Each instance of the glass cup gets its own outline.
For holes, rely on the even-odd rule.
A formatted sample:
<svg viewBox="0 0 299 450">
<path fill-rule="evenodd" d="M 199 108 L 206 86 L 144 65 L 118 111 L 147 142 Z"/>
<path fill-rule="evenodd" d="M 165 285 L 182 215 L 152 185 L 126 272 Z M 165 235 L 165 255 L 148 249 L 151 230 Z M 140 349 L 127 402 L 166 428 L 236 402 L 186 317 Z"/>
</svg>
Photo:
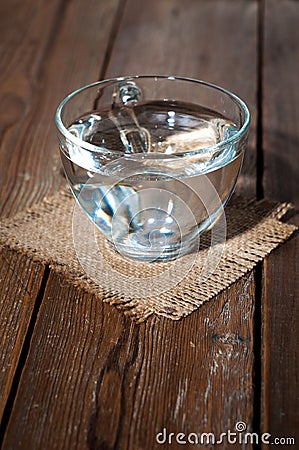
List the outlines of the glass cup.
<svg viewBox="0 0 299 450">
<path fill-rule="evenodd" d="M 167 261 L 191 252 L 198 246 L 200 234 L 214 225 L 235 188 L 247 142 L 250 116 L 247 106 L 241 99 L 224 89 L 202 81 L 172 76 L 131 76 L 106 80 L 83 87 L 67 96 L 58 107 L 56 114 L 56 123 L 63 166 L 73 194 L 84 211 L 103 234 L 122 255 L 141 261 Z"/>
</svg>

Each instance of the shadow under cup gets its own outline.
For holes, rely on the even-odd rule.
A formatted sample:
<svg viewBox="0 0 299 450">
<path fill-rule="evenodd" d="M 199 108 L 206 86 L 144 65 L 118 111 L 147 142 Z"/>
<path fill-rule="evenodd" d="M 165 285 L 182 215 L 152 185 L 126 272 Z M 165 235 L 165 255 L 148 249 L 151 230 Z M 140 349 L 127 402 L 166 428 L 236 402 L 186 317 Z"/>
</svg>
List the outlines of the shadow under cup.
<svg viewBox="0 0 299 450">
<path fill-rule="evenodd" d="M 56 122 L 63 166 L 72 191 L 81 207 L 98 228 L 120 253 L 127 257 L 142 261 L 168 261 L 190 252 L 198 245 L 200 234 L 215 224 L 234 189 L 240 171 L 247 142 L 250 115 L 245 103 L 233 94 L 219 87 L 200 81 L 176 77 L 150 76 L 138 76 L 112 79 L 86 86 L 70 94 L 59 106 L 56 113 Z"/>
</svg>

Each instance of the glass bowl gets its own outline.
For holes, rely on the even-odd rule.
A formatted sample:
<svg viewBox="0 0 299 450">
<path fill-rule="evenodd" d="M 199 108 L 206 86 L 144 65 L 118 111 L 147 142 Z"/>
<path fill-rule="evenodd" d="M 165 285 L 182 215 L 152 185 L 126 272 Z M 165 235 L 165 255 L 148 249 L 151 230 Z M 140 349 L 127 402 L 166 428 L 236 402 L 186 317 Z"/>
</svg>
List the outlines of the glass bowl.
<svg viewBox="0 0 299 450">
<path fill-rule="evenodd" d="M 103 234 L 122 255 L 141 261 L 164 261 L 171 260 L 190 252 L 198 246 L 200 234 L 215 224 L 234 189 L 240 172 L 247 141 L 250 115 L 246 104 L 234 94 L 220 87 L 199 80 L 170 76 L 129 76 L 100 81 L 81 88 L 67 96 L 58 107 L 56 114 L 56 124 L 63 166 L 72 191 L 80 206 Z"/>
</svg>

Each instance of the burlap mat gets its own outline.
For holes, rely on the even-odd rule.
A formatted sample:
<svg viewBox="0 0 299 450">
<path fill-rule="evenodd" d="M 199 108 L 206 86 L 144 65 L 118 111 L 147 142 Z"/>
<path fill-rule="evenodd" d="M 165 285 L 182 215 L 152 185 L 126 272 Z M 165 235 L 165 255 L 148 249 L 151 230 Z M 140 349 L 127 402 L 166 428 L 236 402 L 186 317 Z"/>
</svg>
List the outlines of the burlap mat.
<svg viewBox="0 0 299 450">
<path fill-rule="evenodd" d="M 227 236 L 225 247 L 216 267 L 212 267 L 213 273 L 205 265 L 208 253 L 211 249 L 210 240 L 211 232 L 203 234 L 199 251 L 167 263 L 139 263 L 120 256 L 101 236 L 83 213 L 78 213 L 79 207 L 75 206 L 75 229 L 73 234 L 75 201 L 68 191 L 63 191 L 11 219 L 6 219 L 0 222 L 0 244 L 26 254 L 33 259 L 49 265 L 56 271 L 64 273 L 65 277 L 75 285 L 88 292 L 94 294 L 102 301 L 115 305 L 138 321 L 142 321 L 154 313 L 176 320 L 186 316 L 229 286 L 250 270 L 276 247 L 289 238 L 296 229 L 294 225 L 283 223 L 279 220 L 292 208 L 290 204 L 279 204 L 266 200 L 256 201 L 237 197 L 233 197 L 226 208 Z M 93 229 L 94 233 L 86 232 L 88 227 Z M 87 238 L 93 233 L 92 240 Z M 74 244 L 75 233 L 76 251 Z M 86 263 L 88 270 L 86 274 Z"/>
</svg>

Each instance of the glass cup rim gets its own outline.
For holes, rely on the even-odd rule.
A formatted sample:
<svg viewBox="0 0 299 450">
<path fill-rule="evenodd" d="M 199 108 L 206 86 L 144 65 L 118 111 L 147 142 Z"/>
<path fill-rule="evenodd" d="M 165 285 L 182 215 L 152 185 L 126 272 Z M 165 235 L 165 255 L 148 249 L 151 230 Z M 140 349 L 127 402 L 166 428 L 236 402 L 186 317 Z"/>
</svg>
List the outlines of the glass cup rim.
<svg viewBox="0 0 299 450">
<path fill-rule="evenodd" d="M 111 154 L 126 156 L 126 158 L 133 158 L 141 154 L 133 153 L 125 153 L 120 150 L 113 150 L 95 145 L 78 138 L 71 133 L 69 131 L 63 123 L 61 115 L 64 107 L 73 97 L 90 88 L 103 85 L 110 83 L 114 83 L 126 81 L 133 81 L 139 79 L 155 79 L 156 81 L 160 79 L 175 81 L 180 81 L 199 84 L 219 91 L 225 94 L 237 104 L 242 109 L 245 114 L 244 118 L 244 122 L 240 129 L 232 136 L 216 144 L 192 151 L 180 152 L 171 154 L 157 153 L 153 152 L 149 153 L 142 153 L 143 157 L 151 158 L 168 159 L 176 157 L 197 155 L 208 150 L 216 151 L 224 146 L 238 142 L 245 133 L 249 127 L 251 116 L 246 103 L 235 94 L 228 90 L 222 87 L 212 83 L 197 79 L 185 77 L 169 75 L 134 75 L 130 76 L 113 77 L 85 85 L 73 91 L 63 99 L 56 110 L 55 117 L 56 127 L 65 138 L 73 144 L 91 152 L 100 153 L 108 152 Z"/>
</svg>

